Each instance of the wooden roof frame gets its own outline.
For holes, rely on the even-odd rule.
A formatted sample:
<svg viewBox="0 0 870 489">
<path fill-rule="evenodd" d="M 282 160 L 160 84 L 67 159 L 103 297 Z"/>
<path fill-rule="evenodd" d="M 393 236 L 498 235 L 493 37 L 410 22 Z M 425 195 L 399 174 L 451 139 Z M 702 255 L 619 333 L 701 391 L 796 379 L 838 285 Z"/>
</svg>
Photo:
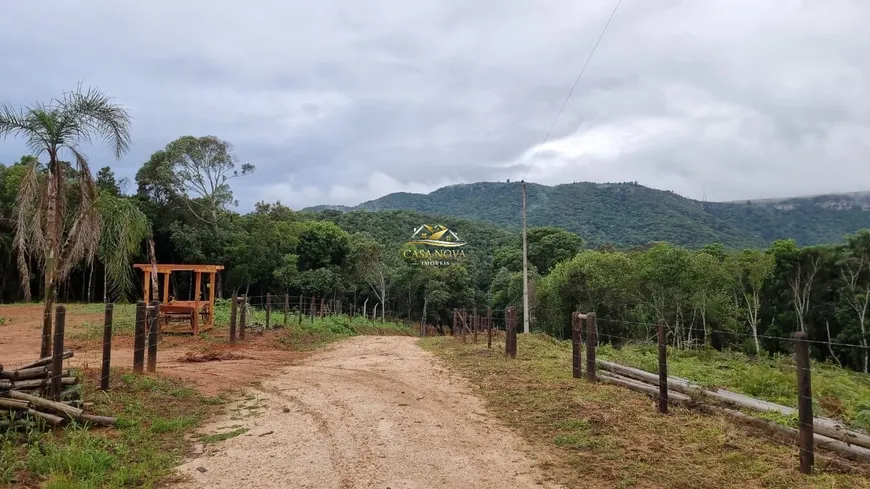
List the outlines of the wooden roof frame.
<svg viewBox="0 0 870 489">
<path fill-rule="evenodd" d="M 158 273 L 169 273 L 179 271 L 185 271 L 207 273 L 213 273 L 224 269 L 224 265 L 182 264 L 157 264 L 156 267 Z M 133 267 L 144 271 L 152 272 L 155 266 L 151 264 L 134 264 Z"/>
<path fill-rule="evenodd" d="M 214 327 L 215 287 L 217 273 L 224 269 L 223 265 L 185 264 L 134 264 L 133 267 L 143 271 L 143 288 L 145 301 L 149 302 L 151 298 L 151 274 L 156 271 L 157 276 L 163 275 L 162 301 L 158 301 L 164 308 L 159 309 L 159 324 L 168 326 L 170 316 L 181 316 L 189 318 L 189 328 L 185 327 L 173 332 L 188 332 L 197 335 L 202 331 L 206 331 Z M 194 296 L 193 301 L 173 300 L 169 294 L 170 275 L 175 272 L 192 272 L 195 277 Z M 208 280 L 208 297 L 202 297 L 202 274 L 207 274 Z"/>
</svg>

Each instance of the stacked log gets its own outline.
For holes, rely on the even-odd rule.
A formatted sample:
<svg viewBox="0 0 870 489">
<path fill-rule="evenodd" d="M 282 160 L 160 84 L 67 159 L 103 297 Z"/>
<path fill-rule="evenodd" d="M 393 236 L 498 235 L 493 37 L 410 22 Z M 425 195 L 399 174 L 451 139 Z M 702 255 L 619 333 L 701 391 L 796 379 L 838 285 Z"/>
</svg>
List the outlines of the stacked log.
<svg viewBox="0 0 870 489">
<path fill-rule="evenodd" d="M 722 389 L 709 389 L 681 378 L 668 376 L 668 387 L 674 391 L 669 394 L 669 401 L 729 416 L 782 435 L 797 436 L 797 430 L 769 421 L 747 415 L 731 407 L 760 412 L 776 412 L 785 415 L 796 415 L 795 409 Z M 848 429 L 839 421 L 822 417 L 814 417 L 815 445 L 835 451 L 852 458 L 870 461 L 870 435 Z M 634 368 L 598 359 L 597 364 L 602 371 L 599 376 L 602 381 L 645 393 L 653 397 L 658 396 L 658 375 Z"/>
<path fill-rule="evenodd" d="M 59 427 L 73 420 L 83 423 L 110 426 L 115 424 L 115 418 L 85 414 L 82 409 L 83 404 L 79 379 L 66 370 L 60 371 L 62 389 L 59 402 L 47 398 L 53 376 L 52 357 L 47 357 L 11 370 L 6 370 L 0 364 L 0 429 L 17 428 L 26 428 L 37 426 Z M 65 351 L 63 355 L 64 360 L 73 357 L 73 351 Z"/>
</svg>

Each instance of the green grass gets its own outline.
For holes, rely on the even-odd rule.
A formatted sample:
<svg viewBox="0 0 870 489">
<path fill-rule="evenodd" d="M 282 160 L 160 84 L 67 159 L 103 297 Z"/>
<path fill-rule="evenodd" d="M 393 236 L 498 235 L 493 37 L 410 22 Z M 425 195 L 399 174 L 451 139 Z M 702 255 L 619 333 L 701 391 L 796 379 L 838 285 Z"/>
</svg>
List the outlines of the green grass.
<svg viewBox="0 0 870 489">
<path fill-rule="evenodd" d="M 359 335 L 401 335 L 408 336 L 413 334 L 412 330 L 399 323 L 386 322 L 382 323 L 371 321 L 361 317 L 350 318 L 346 316 L 329 316 L 322 318 L 316 318 L 312 321 L 311 317 L 303 317 L 301 324 L 296 316 L 285 328 L 285 332 L 280 341 L 287 348 L 297 351 L 309 351 L 341 339 Z"/>
<path fill-rule="evenodd" d="M 113 330 L 113 335 L 128 336 L 132 336 L 135 328 L 135 323 L 136 305 L 127 303 L 118 303 L 113 306 L 112 326 Z M 102 339 L 103 333 L 103 319 L 93 321 L 83 322 L 81 327 L 84 331 L 78 332 L 73 337 L 77 339 L 94 340 Z M 101 303 L 93 303 L 89 304 L 71 304 L 67 305 L 68 311 L 68 315 L 77 314 L 101 314 L 105 312 L 105 305 Z"/>
<path fill-rule="evenodd" d="M 798 472 L 798 450 L 783 440 L 773 440 L 721 416 L 710 416 L 675 406 L 667 416 L 659 415 L 650 397 L 623 388 L 571 378 L 570 349 L 567 344 L 543 335 L 518 335 L 518 357 L 514 360 L 504 357 L 503 337 L 488 351 L 483 343 L 466 345 L 446 337 L 421 339 L 422 346 L 439 356 L 476 386 L 475 392 L 483 397 L 490 412 L 529 440 L 547 475 L 568 487 L 612 487 L 718 488 L 869 488 L 868 470 L 832 462 L 829 453 L 818 453 L 816 460 L 816 474 L 808 478 Z"/>
<path fill-rule="evenodd" d="M 726 389 L 791 407 L 797 407 L 796 372 L 793 358 L 781 355 L 769 358 L 751 358 L 741 353 L 710 350 L 678 350 L 671 348 L 668 352 L 668 369 L 669 375 L 685 378 L 705 386 Z M 841 419 L 854 428 L 870 430 L 870 375 L 846 370 L 830 364 L 815 363 L 812 368 L 812 384 L 815 414 Z M 652 372 L 657 372 L 658 359 L 657 346 L 627 345 L 617 350 L 607 345 L 601 345 L 597 357 Z M 793 424 L 792 420 L 779 419 L 775 416 L 773 420 Z"/>
<path fill-rule="evenodd" d="M 290 313 L 285 324 L 282 310 L 278 308 L 272 311 L 270 324 L 274 327 L 283 325 L 287 334 L 282 339 L 283 347 L 304 351 L 316 349 L 334 341 L 351 336 L 368 334 L 377 335 L 413 335 L 413 331 L 402 324 L 388 321 L 383 323 L 368 320 L 359 316 L 352 318 L 343 315 L 312 319 L 306 314 L 300 323 L 298 314 Z M 215 328 L 199 335 L 204 341 L 225 342 L 228 335 L 230 319 L 230 301 L 226 299 L 217 299 L 215 305 Z M 133 335 L 135 321 L 135 304 L 115 304 L 113 314 L 113 330 L 116 335 Z M 246 323 L 252 330 L 265 325 L 265 310 L 259 305 L 250 305 L 246 315 Z M 93 340 L 102 339 L 103 331 L 102 321 L 83 323 L 84 332 L 77 334 L 78 338 Z M 94 314 L 104 312 L 104 304 L 70 304 L 70 309 L 74 312 Z"/>
<path fill-rule="evenodd" d="M 198 426 L 223 403 L 222 399 L 205 397 L 182 382 L 158 377 L 136 376 L 129 374 L 117 376 L 111 390 L 105 394 L 95 390 L 98 380 L 95 372 L 88 372 L 84 384 L 84 399 L 95 404 L 87 412 L 118 417 L 116 429 L 102 429 L 71 426 L 52 432 L 7 433 L 0 435 L 0 487 L 11 487 L 40 484 L 44 488 L 69 489 L 153 487 L 180 463 L 188 447 L 184 434 Z"/>
</svg>

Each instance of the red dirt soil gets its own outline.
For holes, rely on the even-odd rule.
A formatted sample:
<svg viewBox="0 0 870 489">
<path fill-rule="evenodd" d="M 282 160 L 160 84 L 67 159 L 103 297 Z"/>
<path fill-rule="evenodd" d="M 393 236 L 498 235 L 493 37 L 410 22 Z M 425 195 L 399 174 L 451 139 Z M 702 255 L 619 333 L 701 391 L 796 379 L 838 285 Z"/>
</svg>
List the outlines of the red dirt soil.
<svg viewBox="0 0 870 489">
<path fill-rule="evenodd" d="M 273 373 L 279 366 L 288 364 L 305 357 L 304 353 L 287 351 L 277 347 L 280 330 L 272 330 L 260 335 L 251 335 L 244 342 L 236 345 L 185 335 L 165 335 L 158 347 L 157 374 L 192 381 L 199 390 L 208 395 L 214 395 L 224 390 L 243 388 Z M 5 320 L 0 326 L 0 364 L 7 369 L 39 359 L 42 322 L 42 306 L 38 304 L 0 306 L 0 314 Z M 102 360 L 102 338 L 88 338 L 86 324 L 102 324 L 104 314 L 69 311 L 67 315 L 65 349 L 73 350 L 76 356 L 64 362 L 71 367 L 100 368 Z M 116 335 L 112 340 L 112 359 L 113 375 L 131 371 L 133 359 L 133 338 L 128 335 Z M 191 361 L 190 358 L 212 359 L 216 361 Z"/>
</svg>

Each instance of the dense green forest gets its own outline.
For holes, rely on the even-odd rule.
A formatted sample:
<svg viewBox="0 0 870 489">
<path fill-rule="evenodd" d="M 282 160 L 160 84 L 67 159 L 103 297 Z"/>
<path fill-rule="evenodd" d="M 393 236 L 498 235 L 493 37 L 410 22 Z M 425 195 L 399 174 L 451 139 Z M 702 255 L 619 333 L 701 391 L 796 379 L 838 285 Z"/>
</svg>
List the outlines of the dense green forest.
<svg viewBox="0 0 870 489">
<path fill-rule="evenodd" d="M 34 154 L 0 168 L 0 299 L 6 302 L 38 299 L 66 301 L 133 300 L 141 295 L 141 286 L 130 265 L 134 262 L 225 264 L 217 286 L 218 297 L 235 292 L 256 296 L 271 293 L 335 298 L 358 309 L 364 301 L 380 304 L 379 314 L 426 322 L 444 331 L 455 308 L 494 308 L 497 319 L 503 308 L 522 304 L 522 241 L 516 228 L 486 223 L 511 221 L 508 216 L 519 213 L 519 199 L 509 198 L 515 184 L 482 184 L 448 187 L 431 194 L 429 214 L 408 210 L 294 211 L 278 203 L 258 203 L 250 213 L 237 213 L 231 183 L 257 170 L 251 165 L 238 165 L 231 144 L 213 136 L 183 136 L 158 149 L 142 164 L 128 193 L 107 165 L 92 174 L 87 159 L 73 142 L 92 131 L 108 141 L 119 157 L 129 144 L 125 115 L 98 93 L 73 93 L 46 106 L 0 112 L 0 135 L 26 138 Z M 793 234 L 803 241 L 841 243 L 799 247 L 802 241 L 778 240 L 765 247 L 787 220 L 765 204 L 700 204 L 672 194 L 632 184 L 606 185 L 578 184 L 553 187 L 529 185 L 530 214 L 529 247 L 532 328 L 565 336 L 572 311 L 596 311 L 604 342 L 645 341 L 654 322 L 665 320 L 671 342 L 680 347 L 740 348 L 753 354 L 789 352 L 789 335 L 805 330 L 815 343 L 814 356 L 857 369 L 868 370 L 866 314 L 870 295 L 870 232 L 855 233 L 866 218 L 863 210 L 834 210 L 810 203 L 791 203 L 790 216 L 803 216 L 808 222 Z M 414 231 L 422 224 L 443 224 L 467 241 L 464 258 L 447 266 L 424 266 L 401 255 Z M 171 284 L 176 298 L 191 294 L 191 281 L 182 276 Z M 821 215 L 852 217 L 822 226 L 817 221 Z M 396 193 L 382 202 L 408 200 L 416 196 Z M 474 215 L 476 220 L 432 216 Z"/>
<path fill-rule="evenodd" d="M 556 226 L 581 235 L 589 244 L 639 245 L 654 241 L 663 241 L 696 248 L 715 242 L 734 248 L 767 246 L 777 239 L 795 239 L 800 246 L 841 242 L 845 235 L 870 226 L 870 211 L 863 209 L 870 203 L 864 195 L 835 195 L 756 202 L 720 203 L 701 202 L 682 197 L 672 192 L 653 189 L 633 183 L 598 183 L 582 182 L 552 186 L 527 183 L 528 221 L 531 226 Z M 439 215 L 462 217 L 485 221 L 511 229 L 518 229 L 521 212 L 521 183 L 482 182 L 441 188 L 429 194 L 394 193 L 352 208 L 338 206 L 336 210 L 411 210 Z"/>
</svg>

